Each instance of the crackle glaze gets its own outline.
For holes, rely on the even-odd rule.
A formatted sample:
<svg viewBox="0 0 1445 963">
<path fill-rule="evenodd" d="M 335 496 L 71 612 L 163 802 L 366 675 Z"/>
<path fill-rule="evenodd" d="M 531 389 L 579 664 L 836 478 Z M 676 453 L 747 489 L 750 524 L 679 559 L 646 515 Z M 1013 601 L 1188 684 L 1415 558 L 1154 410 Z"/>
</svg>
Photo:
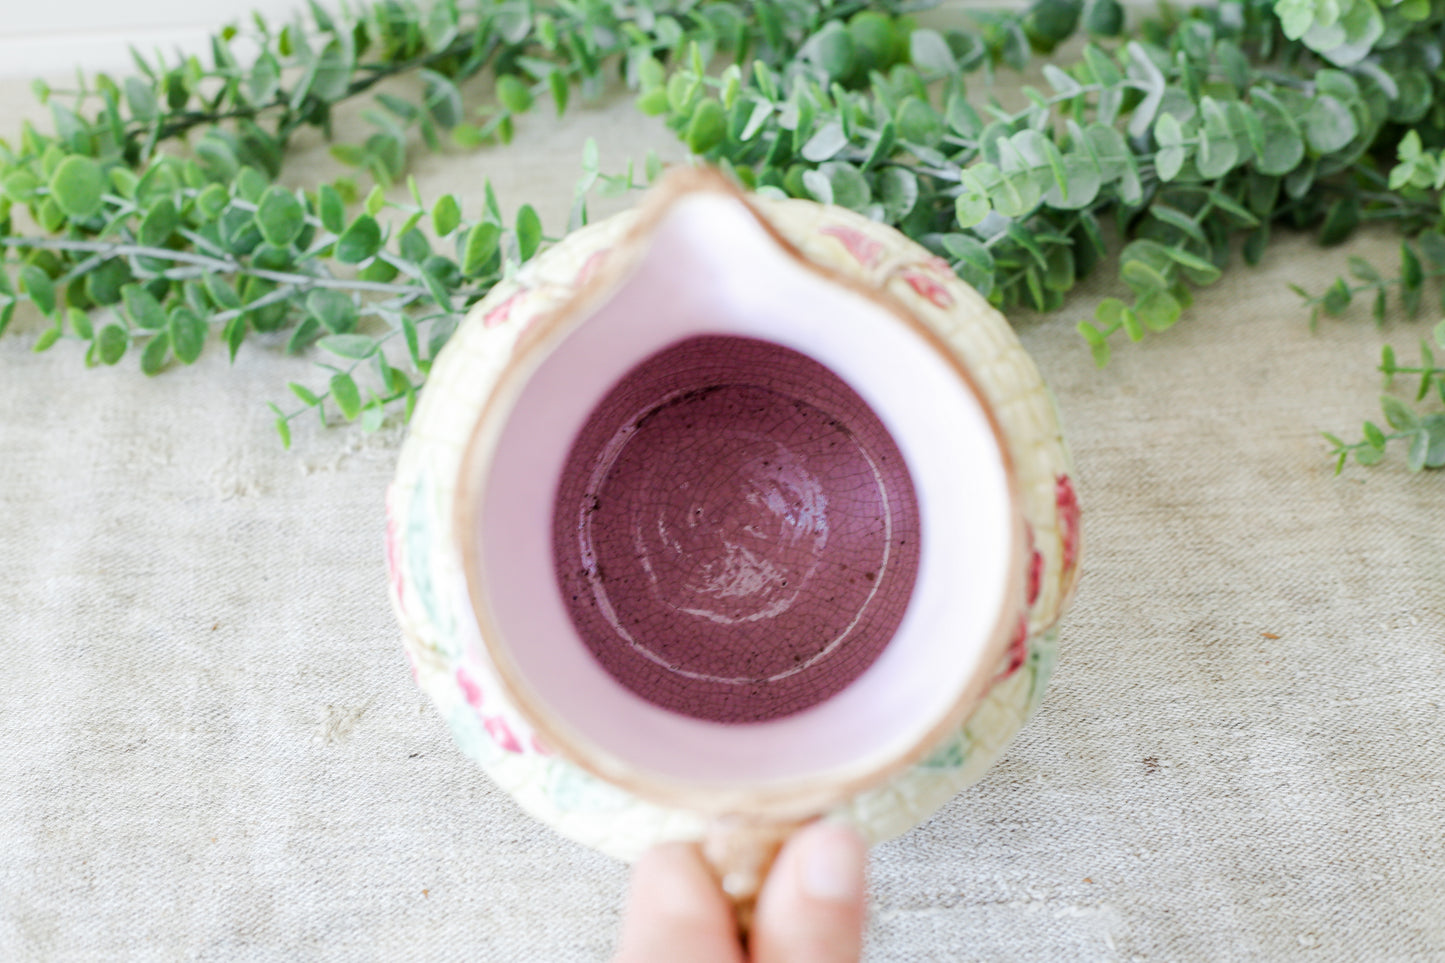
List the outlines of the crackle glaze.
<svg viewBox="0 0 1445 963">
<path fill-rule="evenodd" d="M 462 458 L 488 398 L 529 326 L 564 307 L 634 235 L 635 211 L 580 229 L 502 283 L 471 311 L 433 367 L 387 496 L 387 554 L 391 596 L 416 680 L 442 713 L 461 748 L 529 813 L 576 841 L 629 861 L 664 839 L 701 839 L 707 826 L 699 813 L 654 805 L 597 778 L 552 751 L 505 696 L 497 671 L 485 658 L 464 582 L 453 511 Z M 849 211 L 802 201 L 748 197 L 751 211 L 810 263 L 877 294 L 924 325 L 970 373 L 1001 434 L 1016 479 L 1018 504 L 1026 524 L 1025 606 L 986 692 L 962 723 L 931 746 L 923 758 L 882 785 L 858 793 L 831 813 L 876 843 L 918 824 L 988 769 L 1039 703 L 1055 658 L 1057 624 L 1073 592 L 1079 561 L 1079 509 L 1054 404 L 1034 365 L 1002 316 L 937 258 L 893 230 Z M 691 415 L 717 418 L 729 406 L 765 411 L 769 398 L 717 396 Z M 593 495 L 584 477 L 558 489 L 558 519 L 567 518 L 567 505 L 589 505 Z M 879 549 L 862 531 L 843 550 L 861 560 Z M 653 452 L 622 468 L 642 477 L 657 458 Z M 595 591 L 579 565 L 577 594 Z M 844 471 L 859 454 L 830 455 Z M 906 578 L 894 591 L 898 608 L 908 598 Z M 665 412 L 651 424 L 658 431 L 671 431 Z M 872 451 L 886 450 L 887 432 L 881 429 Z M 834 688 L 847 685 L 852 675 L 835 678 Z M 822 699 L 831 691 L 825 685 L 811 696 Z M 568 543 L 559 529 L 559 558 Z M 895 478 L 893 491 L 912 494 Z M 643 377 L 666 377 L 665 367 Z M 798 407 L 800 425 L 810 415 Z"/>
</svg>

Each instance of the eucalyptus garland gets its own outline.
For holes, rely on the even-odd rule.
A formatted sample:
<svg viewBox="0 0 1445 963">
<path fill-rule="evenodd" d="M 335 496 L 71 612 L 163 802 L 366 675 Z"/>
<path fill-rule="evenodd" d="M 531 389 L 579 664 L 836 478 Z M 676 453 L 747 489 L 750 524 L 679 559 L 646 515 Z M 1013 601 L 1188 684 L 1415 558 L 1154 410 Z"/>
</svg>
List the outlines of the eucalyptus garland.
<svg viewBox="0 0 1445 963">
<path fill-rule="evenodd" d="M 218 33 L 207 58 L 135 58 L 137 72 L 123 80 L 79 75 L 75 90 L 35 90 L 52 107 L 53 131 L 24 127 L 17 145 L 0 143 L 0 332 L 24 299 L 52 320 L 35 349 L 80 340 L 89 364 L 115 364 L 133 350 L 146 374 L 194 362 L 214 336 L 235 356 L 253 331 L 322 359 L 319 384 L 290 386 L 299 406 L 275 406 L 278 432 L 289 445 L 292 419 L 309 410 L 376 429 L 393 405 L 408 416 L 429 366 L 468 306 L 553 240 L 527 203 L 508 224 L 490 184 L 473 218 L 449 195 L 388 202 L 384 187 L 405 175 L 411 131 L 431 149 L 510 141 L 515 117 L 549 98 L 557 112 L 604 89 L 609 72 L 636 91 L 640 110 L 661 117 L 693 153 L 757 192 L 840 204 L 897 227 L 941 256 L 995 304 L 1058 311 L 1079 279 L 1113 257 L 1130 298 L 1108 298 L 1077 329 L 1102 367 L 1120 337 L 1134 341 L 1170 328 L 1236 255 L 1255 263 L 1279 228 L 1312 230 L 1329 245 L 1369 220 L 1391 220 L 1406 236 L 1396 277 L 1360 260 L 1323 293 L 1300 292 L 1309 312 L 1343 313 L 1361 299 L 1383 320 L 1392 295 L 1413 316 L 1428 278 L 1445 275 L 1443 221 L 1445 0 L 1234 0 L 1150 16 L 1127 33 L 1117 0 L 1039 0 L 1017 11 L 965 13 L 947 30 L 918 25 L 907 2 L 779 0 L 482 0 L 418 5 L 388 1 L 336 15 L 317 7 L 278 28 L 259 17 Z M 1445 411 L 1445 374 L 1425 340 L 1417 364 L 1386 348 L 1379 368 L 1390 382 L 1412 379 L 1414 400 L 1385 397 L 1387 431 L 1368 421 L 1357 444 L 1327 435 L 1337 462 L 1377 463 L 1397 440 L 1411 469 L 1445 466 Z M 337 103 L 369 95 L 365 141 L 331 147 L 358 174 L 306 192 L 276 186 L 291 134 L 306 125 L 327 133 Z M 1012 111 L 969 91 L 1081 34 L 1076 58 L 1042 65 L 1047 90 L 1024 88 L 1026 107 Z M 609 176 L 588 144 L 568 230 L 584 223 L 590 192 L 626 190 L 660 172 L 652 155 Z M 495 76 L 494 98 L 469 112 L 457 84 L 485 70 Z M 372 88 L 402 72 L 420 76 L 420 103 Z M 1433 335 L 1445 350 L 1445 323 Z"/>
</svg>

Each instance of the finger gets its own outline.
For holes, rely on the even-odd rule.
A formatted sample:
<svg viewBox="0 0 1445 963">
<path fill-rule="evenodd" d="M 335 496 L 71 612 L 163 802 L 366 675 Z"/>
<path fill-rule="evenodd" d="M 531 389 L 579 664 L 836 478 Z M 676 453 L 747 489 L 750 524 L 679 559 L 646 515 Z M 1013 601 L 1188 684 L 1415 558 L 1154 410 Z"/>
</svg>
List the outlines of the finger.
<svg viewBox="0 0 1445 963">
<path fill-rule="evenodd" d="M 846 827 L 830 824 L 815 824 L 801 831 L 785 846 L 764 885 L 758 905 L 753 936 L 753 963 L 856 963 L 860 957 L 866 909 L 866 847 L 856 833 Z"/>
<path fill-rule="evenodd" d="M 744 963 L 731 907 L 695 846 L 674 842 L 651 850 L 634 867 L 620 943 L 614 963 L 677 963 L 684 960 L 699 963 Z"/>
</svg>

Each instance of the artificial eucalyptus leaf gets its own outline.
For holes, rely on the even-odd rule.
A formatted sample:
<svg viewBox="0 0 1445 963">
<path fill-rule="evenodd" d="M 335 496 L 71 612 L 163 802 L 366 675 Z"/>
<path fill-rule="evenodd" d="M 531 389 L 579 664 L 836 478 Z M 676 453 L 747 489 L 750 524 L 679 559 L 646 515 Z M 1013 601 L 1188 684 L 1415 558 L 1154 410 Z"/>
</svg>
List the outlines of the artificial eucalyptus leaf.
<svg viewBox="0 0 1445 963">
<path fill-rule="evenodd" d="M 105 365 L 114 365 L 122 358 L 129 344 L 129 337 L 127 332 L 121 325 L 111 323 L 104 326 L 97 335 L 95 341 L 97 358 Z"/>
<path fill-rule="evenodd" d="M 257 227 L 266 243 L 281 248 L 287 247 L 299 236 L 305 225 L 305 210 L 293 194 L 279 186 L 271 186 L 262 197 L 255 214 Z"/>
<path fill-rule="evenodd" d="M 206 324 L 190 307 L 182 305 L 174 308 L 169 313 L 167 325 L 171 346 L 176 358 L 184 364 L 192 364 L 199 358 L 203 350 L 206 333 Z"/>
<path fill-rule="evenodd" d="M 361 398 L 359 390 L 352 376 L 346 373 L 337 373 L 331 377 L 329 385 L 331 399 L 343 417 L 349 420 L 354 420 L 361 410 Z"/>
<path fill-rule="evenodd" d="M 83 219 L 92 216 L 100 209 L 106 178 L 99 163 L 90 157 L 74 154 L 65 158 L 56 168 L 49 181 L 51 195 L 64 213 L 71 218 Z"/>
<path fill-rule="evenodd" d="M 305 306 L 309 315 L 320 323 L 327 331 L 337 334 L 349 332 L 355 325 L 359 316 L 358 308 L 350 296 L 338 290 L 327 288 L 318 288 L 308 293 L 305 300 Z"/>
<path fill-rule="evenodd" d="M 382 240 L 380 227 L 374 217 L 369 214 L 364 214 L 357 217 L 341 234 L 336 243 L 335 254 L 338 261 L 347 264 L 355 264 L 374 256 L 381 247 Z"/>
<path fill-rule="evenodd" d="M 542 240 L 542 226 L 540 218 L 534 208 L 529 204 L 524 204 L 518 210 L 515 229 L 520 259 L 524 261 L 528 260 L 537 252 Z"/>
</svg>

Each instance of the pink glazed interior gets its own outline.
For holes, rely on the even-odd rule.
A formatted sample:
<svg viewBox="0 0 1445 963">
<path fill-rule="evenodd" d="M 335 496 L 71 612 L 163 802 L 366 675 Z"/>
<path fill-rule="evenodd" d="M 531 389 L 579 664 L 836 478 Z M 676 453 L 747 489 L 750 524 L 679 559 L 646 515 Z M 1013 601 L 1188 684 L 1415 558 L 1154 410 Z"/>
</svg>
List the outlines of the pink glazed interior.
<svg viewBox="0 0 1445 963">
<path fill-rule="evenodd" d="M 487 656 L 499 666 L 518 705 L 560 749 L 602 773 L 665 784 L 776 792 L 885 770 L 926 743 L 989 679 L 1015 621 L 1023 570 L 1011 476 L 994 425 L 958 363 L 916 321 L 812 268 L 779 244 L 741 199 L 705 190 L 675 199 L 661 215 L 624 275 L 533 342 L 513 365 L 472 470 L 467 582 Z"/>
<path fill-rule="evenodd" d="M 877 659 L 903 617 L 917 572 L 920 545 L 917 503 L 905 460 L 880 420 L 836 374 L 799 352 L 763 340 L 701 335 L 665 349 L 630 371 L 597 406 L 573 446 L 558 487 L 554 527 L 558 582 L 573 624 L 596 659 L 626 688 L 665 709 L 716 722 L 757 722 L 788 715 L 816 705 L 853 681 Z"/>
</svg>

